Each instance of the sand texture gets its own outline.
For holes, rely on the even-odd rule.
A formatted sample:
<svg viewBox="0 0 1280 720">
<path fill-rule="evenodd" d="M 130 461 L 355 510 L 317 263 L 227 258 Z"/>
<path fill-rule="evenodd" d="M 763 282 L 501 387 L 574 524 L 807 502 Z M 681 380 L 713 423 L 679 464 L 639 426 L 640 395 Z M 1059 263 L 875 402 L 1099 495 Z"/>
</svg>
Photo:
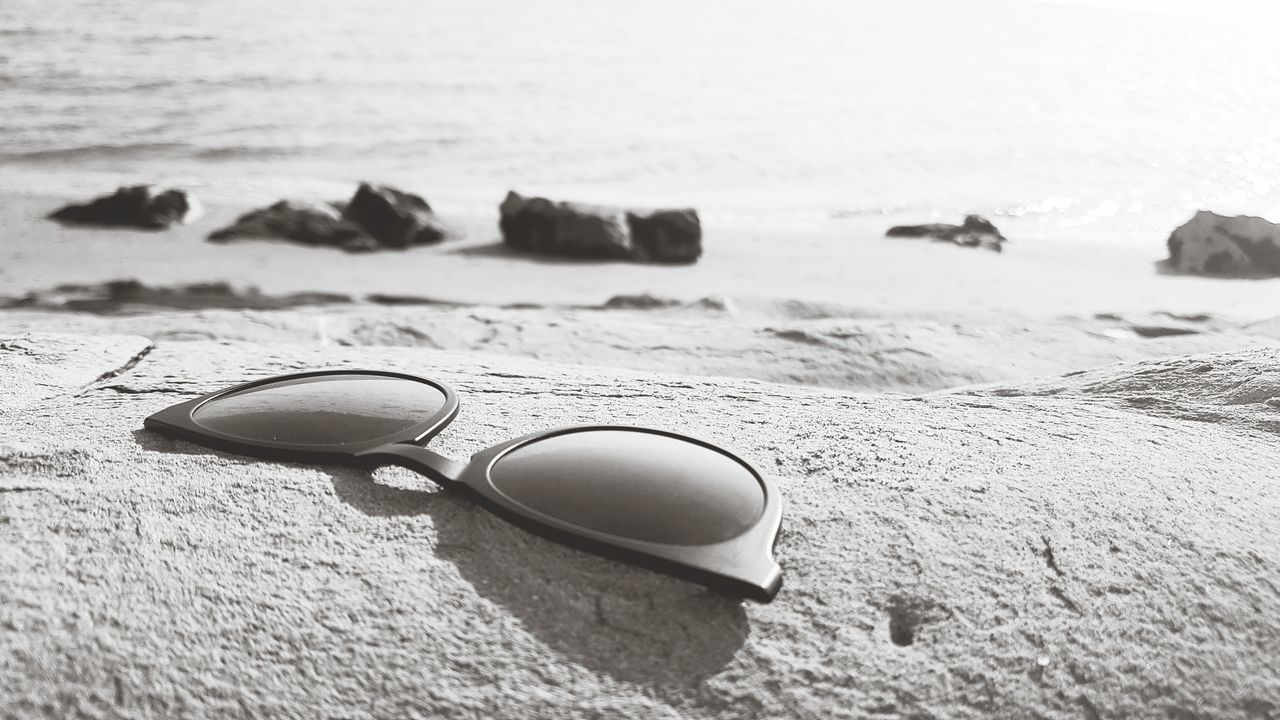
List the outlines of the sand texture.
<svg viewBox="0 0 1280 720">
<path fill-rule="evenodd" d="M 1113 366 L 1069 377 L 921 397 L 872 397 L 751 381 L 553 364 L 526 358 L 427 349 L 166 341 L 102 334 L 32 335 L 6 340 L 0 363 L 6 387 L 27 388 L 0 409 L 0 712 L 6 717 L 566 717 L 699 718 L 832 717 L 1265 718 L 1280 710 L 1280 487 L 1276 482 L 1280 351 L 1265 349 Z M 777 481 L 787 501 L 777 554 L 786 574 L 784 588 L 771 605 L 739 604 L 686 583 L 565 548 L 517 530 L 464 498 L 407 473 L 273 463 L 219 453 L 141 430 L 143 417 L 169 404 L 243 380 L 307 368 L 350 366 L 394 369 L 439 377 L 459 389 L 463 411 L 432 447 L 457 459 L 522 433 L 562 424 L 620 422 L 663 427 L 734 446 Z"/>
<path fill-rule="evenodd" d="M 1241 322 L 1196 316 L 1191 319 L 1161 315 L 1029 319 L 1011 315 L 971 314 L 965 318 L 901 313 L 861 313 L 810 303 L 751 304 L 723 299 L 648 310 L 537 307 L 340 305 L 276 311 L 205 310 L 105 316 L 44 310 L 11 310 L 0 314 L 0 334 L 36 331 L 137 334 L 159 341 L 220 340 L 336 346 L 397 346 L 486 352 L 566 363 L 713 376 L 726 376 L 867 392 L 916 392 L 1058 374 L 1127 360 L 1260 347 L 1280 347 L 1280 327 L 1273 322 Z"/>
</svg>

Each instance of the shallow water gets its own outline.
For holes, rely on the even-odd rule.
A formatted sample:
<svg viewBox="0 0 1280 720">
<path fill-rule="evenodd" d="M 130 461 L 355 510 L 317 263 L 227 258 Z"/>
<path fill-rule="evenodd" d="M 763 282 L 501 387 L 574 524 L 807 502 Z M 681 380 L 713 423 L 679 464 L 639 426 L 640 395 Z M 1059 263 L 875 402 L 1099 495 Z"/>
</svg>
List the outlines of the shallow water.
<svg viewBox="0 0 1280 720">
<path fill-rule="evenodd" d="M 508 187 L 590 199 L 659 204 L 695 204 L 727 216 L 823 217 L 844 214 L 1048 213 L 1066 227 L 1168 226 L 1197 207 L 1260 213 L 1276 208 L 1280 160 L 1280 44 L 1248 23 L 1005 0 L 799 3 L 547 2 L 517 5 L 491 0 L 337 0 L 281 1 L 6 0 L 0 8 L 0 189 L 100 188 L 135 180 L 180 181 L 209 195 L 258 200 L 288 195 L 344 194 L 355 179 L 398 182 L 450 207 L 490 210 Z"/>
</svg>

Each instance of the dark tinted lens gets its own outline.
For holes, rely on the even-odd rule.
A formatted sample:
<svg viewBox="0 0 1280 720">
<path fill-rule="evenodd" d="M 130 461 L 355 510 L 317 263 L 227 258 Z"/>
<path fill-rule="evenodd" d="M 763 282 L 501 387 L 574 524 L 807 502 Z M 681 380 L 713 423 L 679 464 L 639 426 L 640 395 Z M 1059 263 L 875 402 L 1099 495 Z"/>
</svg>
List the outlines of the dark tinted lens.
<svg viewBox="0 0 1280 720">
<path fill-rule="evenodd" d="M 218 398 L 200 406 L 192 415 L 195 421 L 206 428 L 241 438 L 304 445 L 336 444 L 373 440 L 393 435 L 430 419 L 447 402 L 443 391 L 423 382 L 384 376 L 352 374 L 335 374 L 263 385 Z"/>
<path fill-rule="evenodd" d="M 763 511 L 765 499 L 763 486 L 751 469 L 728 455 L 687 440 L 659 434 L 629 430 L 581 430 L 534 441 L 501 456 L 489 472 L 493 485 L 513 500 L 541 513 L 588 529 L 638 540 L 675 545 L 700 545 L 729 540 L 752 527 Z"/>
</svg>

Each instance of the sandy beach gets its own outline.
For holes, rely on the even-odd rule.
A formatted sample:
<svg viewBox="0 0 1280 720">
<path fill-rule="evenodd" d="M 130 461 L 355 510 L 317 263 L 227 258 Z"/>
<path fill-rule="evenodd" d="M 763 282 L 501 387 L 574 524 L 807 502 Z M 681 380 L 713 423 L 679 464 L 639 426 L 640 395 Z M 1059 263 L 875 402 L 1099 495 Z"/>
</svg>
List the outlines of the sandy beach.
<svg viewBox="0 0 1280 720">
<path fill-rule="evenodd" d="M 914 392 L 1075 371 L 1122 360 L 1273 345 L 1280 337 L 1273 306 L 1277 281 L 1247 281 L 1161 275 L 1153 265 L 1165 254 L 1159 231 L 1152 229 L 1149 240 L 1075 237 L 1039 218 L 998 218 L 1011 243 L 999 254 L 927 242 L 882 237 L 888 220 L 878 217 L 815 219 L 806 227 L 771 227 L 724 218 L 707 222 L 704 258 L 695 265 L 671 267 L 526 256 L 501 244 L 495 217 L 441 214 L 462 236 L 429 248 L 359 254 L 266 241 L 208 244 L 203 236 L 247 209 L 243 204 L 211 204 L 201 222 L 161 232 L 63 227 L 43 217 L 68 198 L 46 195 L 5 196 L 0 293 L 12 307 L 0 314 L 0 329 L 131 332 L 153 337 L 301 342 L 310 344 L 407 345 L 501 353 L 583 364 L 731 376 L 862 391 Z M 135 280 L 147 289 L 139 296 L 111 302 L 101 284 Z M 231 295 L 190 293 L 185 286 L 225 282 Z"/>
<path fill-rule="evenodd" d="M 1243 0 L 859 0 L 617 3 L 373 0 L 323 2 L 4 0 L 0 23 L 0 718 L 491 718 L 720 720 L 980 718 L 1266 720 L 1280 716 L 1280 224 L 1280 51 L 1265 13 Z"/>
<path fill-rule="evenodd" d="M 1280 394 L 1276 349 L 1198 355 L 1117 365 L 1069 377 L 921 397 L 871 396 L 730 378 L 593 368 L 501 355 L 399 347 L 339 347 L 266 342 L 160 340 L 98 332 L 72 334 L 31 333 L 4 340 L 0 371 L 14 392 L 0 396 L 0 558 L 8 580 L 0 586 L 0 701 L 13 716 L 380 717 L 716 718 L 945 717 L 1267 717 L 1277 695 L 1278 552 L 1275 417 Z M 782 488 L 786 516 L 775 552 L 786 577 L 770 605 L 740 602 L 678 580 L 542 540 L 409 471 L 260 461 L 143 431 L 143 416 L 226 384 L 319 366 L 372 367 L 430 375 L 457 387 L 465 408 L 432 446 L 457 459 L 523 432 L 570 424 L 623 422 L 671 429 L 737 447 Z"/>
<path fill-rule="evenodd" d="M 1068 233 L 1042 218 L 996 218 L 1010 241 L 1002 253 L 882 237 L 887 217 L 815 219 L 808 227 L 709 220 L 699 263 L 676 267 L 561 260 L 517 255 L 501 245 L 495 217 L 441 213 L 463 236 L 433 247 L 358 255 L 273 242 L 205 243 L 204 236 L 247 206 L 214 204 L 200 223 L 161 232 L 62 227 L 44 218 L 65 196 L 0 195 L 0 374 L 13 391 L 0 399 L 0 565 L 12 579 L 0 592 L 0 701 L 19 716 L 62 717 L 72 708 L 143 716 L 250 717 L 256 708 L 293 716 L 775 718 L 988 716 L 997 709 L 1021 717 L 1265 717 L 1275 693 L 1275 463 L 1280 323 L 1273 306 L 1278 280 L 1230 280 L 1160 275 L 1161 230 L 1128 237 Z M 592 423 L 655 426 L 737 447 L 780 486 L 786 516 L 774 552 L 785 579 L 775 601 L 759 606 L 535 537 L 410 471 L 257 461 L 142 430 L 147 413 L 235 382 L 324 367 L 384 369 L 429 376 L 456 386 L 465 407 L 431 446 L 457 459 L 536 428 Z"/>
<path fill-rule="evenodd" d="M 999 255 L 926 242 L 883 238 L 886 228 L 900 220 L 882 217 L 816 218 L 804 223 L 712 218 L 705 220 L 705 257 L 695 265 L 676 267 L 538 257 L 512 253 L 502 246 L 497 226 L 497 197 L 490 215 L 440 213 L 443 219 L 459 228 L 464 237 L 430 247 L 358 255 L 275 242 L 205 243 L 205 236 L 251 206 L 205 202 L 208 214 L 198 223 L 161 232 L 62 227 L 43 218 L 71 197 L 11 194 L 3 197 L 0 296 L 12 297 L 62 284 L 135 279 L 157 287 L 220 280 L 274 294 L 323 291 L 362 296 L 381 294 L 485 305 L 522 304 L 542 305 L 599 304 L 614 296 L 644 294 L 686 300 L 717 296 L 836 306 L 849 313 L 893 311 L 967 315 L 975 313 L 1036 317 L 1165 311 L 1259 320 L 1272 312 L 1275 281 L 1248 282 L 1158 275 L 1153 265 L 1167 254 L 1163 242 L 1173 227 L 1147 227 L 1137 239 L 1100 231 L 1051 228 L 1052 218 L 994 218 L 1011 242 Z"/>
</svg>

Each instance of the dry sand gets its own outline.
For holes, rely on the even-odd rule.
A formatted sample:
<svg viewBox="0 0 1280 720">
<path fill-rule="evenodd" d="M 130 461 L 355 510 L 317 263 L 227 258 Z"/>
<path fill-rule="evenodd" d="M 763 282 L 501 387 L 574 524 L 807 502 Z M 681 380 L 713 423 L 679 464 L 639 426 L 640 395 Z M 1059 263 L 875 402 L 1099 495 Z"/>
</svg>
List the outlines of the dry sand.
<svg viewBox="0 0 1280 720">
<path fill-rule="evenodd" d="M 1250 351 L 1121 365 L 1071 378 L 929 397 L 870 397 L 784 385 L 556 365 L 523 358 L 411 348 L 348 348 L 205 341 L 150 343 L 142 337 L 99 335 L 29 336 L 5 342 L 0 377 L 22 380 L 0 404 L 0 717 L 679 718 L 1266 718 L 1280 709 L 1280 556 L 1277 427 L 1280 351 Z M 626 422 L 668 428 L 732 445 L 775 480 L 787 503 L 776 555 L 785 572 L 784 588 L 772 605 L 741 604 L 674 579 L 549 543 L 497 519 L 459 493 L 439 491 L 409 472 L 267 462 L 216 452 L 141 430 L 144 416 L 225 384 L 320 365 L 377 366 L 437 376 L 459 389 L 463 412 L 432 444 L 456 459 L 522 433 L 565 424 Z"/>
<path fill-rule="evenodd" d="M 106 316 L 43 310 L 0 310 L 0 332 L 19 333 L 38 331 L 138 334 L 159 342 L 219 340 L 341 348 L 347 346 L 399 346 L 483 352 L 598 367 L 604 366 L 708 376 L 725 376 L 866 392 L 923 392 L 959 386 L 1060 374 L 1120 361 L 1240 348 L 1280 347 L 1280 323 L 1262 321 L 1237 326 L 1212 319 L 1188 320 L 1166 316 L 1031 320 L 972 315 L 968 318 L 880 314 L 873 317 L 822 316 L 815 305 L 804 306 L 813 316 L 796 317 L 795 307 L 742 307 L 731 299 L 719 310 L 703 304 L 654 309 L 504 308 L 481 306 L 388 306 L 357 304 L 268 311 L 246 310 L 170 311 Z"/>
</svg>

